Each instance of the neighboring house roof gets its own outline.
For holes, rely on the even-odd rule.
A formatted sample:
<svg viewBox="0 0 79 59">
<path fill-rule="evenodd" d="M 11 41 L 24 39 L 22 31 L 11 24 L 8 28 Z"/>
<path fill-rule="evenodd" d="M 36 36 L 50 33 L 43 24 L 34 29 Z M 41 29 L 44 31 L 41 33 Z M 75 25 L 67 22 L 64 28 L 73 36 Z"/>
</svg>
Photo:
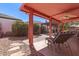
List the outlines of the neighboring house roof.
<svg viewBox="0 0 79 59">
<path fill-rule="evenodd" d="M 15 17 L 4 14 L 0 13 L 0 18 L 3 18 L 13 20 L 19 20 L 21 19 L 15 18 Z"/>
</svg>

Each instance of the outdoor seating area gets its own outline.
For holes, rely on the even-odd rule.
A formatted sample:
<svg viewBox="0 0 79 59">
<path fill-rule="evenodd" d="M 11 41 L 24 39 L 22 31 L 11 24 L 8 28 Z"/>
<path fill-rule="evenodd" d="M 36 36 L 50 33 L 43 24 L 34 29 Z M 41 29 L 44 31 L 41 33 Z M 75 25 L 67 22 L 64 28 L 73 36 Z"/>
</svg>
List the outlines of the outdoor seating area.
<svg viewBox="0 0 79 59">
<path fill-rule="evenodd" d="M 47 42 L 48 47 L 52 49 L 55 45 L 55 48 L 57 44 L 59 47 L 62 45 L 66 47 L 67 47 L 65 43 L 67 43 L 69 49 L 71 50 L 71 49 L 68 42 L 67 41 L 73 36 L 77 34 L 75 32 L 71 32 L 67 31 L 69 32 L 62 32 L 58 34 L 55 38 L 46 38 L 46 39 L 48 43 Z"/>
<path fill-rule="evenodd" d="M 70 31 L 65 31 L 64 25 L 66 24 L 64 23 L 70 23 L 71 22 L 78 21 L 79 19 L 78 14 L 79 16 L 79 11 L 78 13 L 79 9 L 79 4 L 69 4 L 71 3 L 65 4 L 63 4 L 59 3 L 61 4 L 57 3 L 59 4 L 55 3 L 54 4 L 52 3 L 53 4 L 48 3 L 42 4 L 44 3 L 39 4 L 33 3 L 24 3 L 20 8 L 20 10 L 26 13 L 29 13 L 29 24 L 28 28 L 29 28 L 28 32 L 29 44 L 30 47 L 34 47 L 35 46 L 33 42 L 34 42 L 33 39 L 33 15 L 41 17 L 47 19 L 49 22 L 49 29 L 48 27 L 49 34 L 47 35 L 50 36 L 45 39 L 45 42 L 47 42 L 47 47 L 46 48 L 47 50 L 52 52 L 54 49 L 54 52 L 52 53 L 56 53 L 57 51 L 56 50 L 60 48 L 63 49 L 63 50 L 62 50 L 59 52 L 64 51 L 64 49 L 64 48 L 67 49 L 68 47 L 69 50 L 68 51 L 70 51 L 70 55 L 76 55 L 75 52 L 73 53 L 72 53 L 74 50 L 74 48 L 77 49 L 78 47 L 78 46 L 75 48 L 76 44 L 75 46 L 74 43 L 72 45 L 69 43 L 72 43 L 73 40 L 78 40 L 75 38 L 78 38 L 79 34 L 79 32 L 75 30 L 74 31 L 68 30 Z M 54 28 L 52 25 L 53 20 L 56 21 L 56 22 L 58 26 L 57 31 L 58 29 L 58 33 L 54 36 L 56 37 L 51 37 L 53 36 L 52 33 L 55 34 L 52 32 L 52 28 Z M 46 52 L 48 52 L 44 54 L 54 55 L 55 54 L 49 54 L 51 53 L 44 50 L 46 49 L 42 50 L 44 49 L 41 49 L 42 53 L 45 51 Z M 60 24 L 62 24 L 62 28 L 60 32 Z M 68 54 L 67 53 L 69 52 L 65 51 L 64 54 L 65 52 L 67 56 Z M 63 54 L 59 53 L 61 55 L 65 55 Z M 76 52 L 77 53 L 78 50 L 76 50 Z M 30 48 L 31 50 L 33 49 L 31 48 Z M 31 52 L 34 53 L 36 52 Z M 69 40 L 70 42 L 68 42 Z M 70 47 L 74 47 L 72 48 Z M 79 55 L 78 53 L 77 56 L 78 55 Z"/>
<path fill-rule="evenodd" d="M 77 33 L 74 32 L 63 32 L 59 33 L 55 38 L 46 38 L 46 39 L 48 42 L 48 46 L 51 46 L 49 44 L 53 43 L 56 44 L 54 43 L 59 44 L 63 44 L 71 37 Z"/>
</svg>

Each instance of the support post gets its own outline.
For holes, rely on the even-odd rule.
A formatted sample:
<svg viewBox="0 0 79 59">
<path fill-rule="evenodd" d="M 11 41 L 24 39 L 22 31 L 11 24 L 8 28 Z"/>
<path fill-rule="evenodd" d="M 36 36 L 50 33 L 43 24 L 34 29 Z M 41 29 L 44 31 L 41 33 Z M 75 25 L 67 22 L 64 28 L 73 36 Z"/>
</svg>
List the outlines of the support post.
<svg viewBox="0 0 79 59">
<path fill-rule="evenodd" d="M 32 10 L 29 14 L 29 23 L 28 28 L 28 32 L 29 44 L 31 47 L 33 44 L 33 13 Z"/>
<path fill-rule="evenodd" d="M 50 18 L 49 23 L 49 36 L 51 39 L 52 35 L 52 18 Z"/>
</svg>

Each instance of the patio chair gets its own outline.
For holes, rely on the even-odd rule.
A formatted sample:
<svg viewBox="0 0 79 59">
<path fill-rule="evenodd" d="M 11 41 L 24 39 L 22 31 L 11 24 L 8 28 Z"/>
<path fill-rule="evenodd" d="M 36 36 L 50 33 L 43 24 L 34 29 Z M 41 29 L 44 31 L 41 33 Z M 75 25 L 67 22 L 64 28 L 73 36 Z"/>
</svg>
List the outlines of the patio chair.
<svg viewBox="0 0 79 59">
<path fill-rule="evenodd" d="M 67 32 L 61 32 L 54 38 L 50 37 L 52 38 L 47 38 L 45 39 L 49 42 L 47 43 L 48 47 L 52 48 L 52 46 L 55 46 L 56 48 L 56 45 L 60 46 L 61 45 L 65 45 L 65 47 L 68 47 L 69 47 L 70 51 L 71 49 L 68 43 L 67 40 L 75 34 L 75 32 L 74 31 L 70 32 L 69 31 Z M 65 44 L 66 41 L 68 45 L 66 46 Z M 71 53 L 72 55 L 72 52 Z"/>
</svg>

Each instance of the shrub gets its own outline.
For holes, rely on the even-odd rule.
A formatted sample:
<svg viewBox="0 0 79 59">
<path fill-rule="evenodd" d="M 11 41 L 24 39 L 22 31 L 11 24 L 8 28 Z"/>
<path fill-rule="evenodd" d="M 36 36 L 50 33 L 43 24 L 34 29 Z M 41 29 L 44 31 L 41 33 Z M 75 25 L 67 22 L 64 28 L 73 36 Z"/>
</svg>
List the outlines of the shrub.
<svg viewBox="0 0 79 59">
<path fill-rule="evenodd" d="M 33 27 L 34 25 L 33 31 L 34 35 L 38 35 L 39 33 L 39 27 L 40 29 L 39 24 L 35 23 L 34 23 Z"/>
<path fill-rule="evenodd" d="M 28 31 L 28 27 L 27 24 L 21 21 L 16 21 L 12 26 L 12 32 L 13 32 L 15 36 L 26 36 Z"/>
<path fill-rule="evenodd" d="M 46 34 L 47 32 L 46 27 L 42 25 L 41 28 L 41 34 Z"/>
<path fill-rule="evenodd" d="M 64 30 L 68 30 L 70 26 L 68 23 L 65 23 L 64 26 Z M 62 24 L 60 24 L 60 31 L 62 31 Z"/>
<path fill-rule="evenodd" d="M 27 36 L 28 34 L 28 24 L 25 23 L 21 21 L 16 21 L 12 26 L 12 31 L 14 36 Z M 45 26 L 40 26 L 42 27 L 39 26 L 39 24 L 35 23 L 33 25 L 33 34 L 35 35 L 39 35 L 39 27 L 40 28 L 41 28 L 41 32 L 40 34 L 45 34 L 46 33 L 46 29 Z"/>
<path fill-rule="evenodd" d="M 35 35 L 42 34 L 46 34 L 47 33 L 46 28 L 46 27 L 42 25 L 40 27 L 39 24 L 35 23 L 34 24 L 34 29 L 33 30 Z M 39 27 L 41 31 L 41 33 L 39 33 L 39 32 Z"/>
</svg>

